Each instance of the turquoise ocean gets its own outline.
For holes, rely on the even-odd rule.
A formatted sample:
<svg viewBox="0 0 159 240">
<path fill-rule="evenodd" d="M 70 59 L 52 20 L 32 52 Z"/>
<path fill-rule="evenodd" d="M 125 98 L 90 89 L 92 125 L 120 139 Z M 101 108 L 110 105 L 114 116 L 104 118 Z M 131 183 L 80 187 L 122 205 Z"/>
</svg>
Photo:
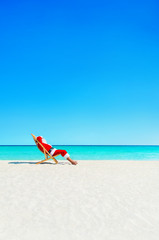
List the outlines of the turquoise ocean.
<svg viewBox="0 0 159 240">
<path fill-rule="evenodd" d="M 88 146 L 74 146 L 70 145 L 68 146 L 64 145 L 66 146 L 54 146 L 55 148 L 60 149 L 65 149 L 70 155 L 72 159 L 77 160 L 159 160 L 159 146 L 119 146 L 115 145 L 109 146 L 104 145 L 100 146 L 92 146 L 94 145 Z M 44 159 L 44 155 L 40 152 L 36 146 L 0 146 L 0 160 L 40 160 Z M 61 156 L 56 158 L 58 159 L 63 159 Z"/>
</svg>

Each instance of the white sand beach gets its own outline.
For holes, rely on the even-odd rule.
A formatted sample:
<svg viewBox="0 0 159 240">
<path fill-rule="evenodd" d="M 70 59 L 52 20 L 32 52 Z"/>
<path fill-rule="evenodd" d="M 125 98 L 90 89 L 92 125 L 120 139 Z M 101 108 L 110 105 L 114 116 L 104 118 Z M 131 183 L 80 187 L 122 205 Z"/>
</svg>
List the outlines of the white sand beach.
<svg viewBox="0 0 159 240">
<path fill-rule="evenodd" d="M 54 239 L 61 240 L 159 240 L 159 161 L 79 161 L 77 166 L 71 165 L 65 161 L 57 165 L 48 162 L 38 165 L 32 164 L 28 161 L 0 161 L 0 240 L 50 240 Z"/>
</svg>

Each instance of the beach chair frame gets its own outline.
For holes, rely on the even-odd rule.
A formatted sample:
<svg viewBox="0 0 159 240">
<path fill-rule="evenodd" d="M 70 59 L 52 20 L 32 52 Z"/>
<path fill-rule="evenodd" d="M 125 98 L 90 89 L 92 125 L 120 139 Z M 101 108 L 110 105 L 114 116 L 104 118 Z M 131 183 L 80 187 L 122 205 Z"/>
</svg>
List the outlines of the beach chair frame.
<svg viewBox="0 0 159 240">
<path fill-rule="evenodd" d="M 51 159 L 54 160 L 54 161 L 57 165 L 58 161 L 54 158 L 59 155 L 61 154 L 54 155 L 56 156 L 51 156 L 51 155 L 45 148 L 37 139 L 35 135 L 31 134 L 37 146 L 37 143 L 42 147 L 44 152 L 42 153 L 45 155 L 45 159 L 36 163 L 37 164 L 38 164 L 42 163 Z M 48 157 L 49 155 L 49 159 Z"/>
</svg>

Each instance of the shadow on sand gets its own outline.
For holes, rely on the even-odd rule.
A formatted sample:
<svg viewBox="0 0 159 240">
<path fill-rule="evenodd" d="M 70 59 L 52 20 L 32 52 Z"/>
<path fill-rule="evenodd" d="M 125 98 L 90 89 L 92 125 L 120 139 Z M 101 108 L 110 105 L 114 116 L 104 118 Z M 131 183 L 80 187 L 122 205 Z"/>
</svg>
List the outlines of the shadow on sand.
<svg viewBox="0 0 159 240">
<path fill-rule="evenodd" d="M 16 161 L 12 162 L 8 162 L 8 164 L 34 164 L 34 165 L 38 162 L 34 162 L 30 161 L 32 162 L 26 161 L 28 162 L 22 161 L 21 162 L 19 161 L 14 162 Z M 71 163 L 67 162 L 58 162 L 58 165 L 72 165 Z M 39 164 L 41 165 L 43 164 L 48 165 L 57 165 L 56 163 L 46 162 L 42 163 Z"/>
</svg>

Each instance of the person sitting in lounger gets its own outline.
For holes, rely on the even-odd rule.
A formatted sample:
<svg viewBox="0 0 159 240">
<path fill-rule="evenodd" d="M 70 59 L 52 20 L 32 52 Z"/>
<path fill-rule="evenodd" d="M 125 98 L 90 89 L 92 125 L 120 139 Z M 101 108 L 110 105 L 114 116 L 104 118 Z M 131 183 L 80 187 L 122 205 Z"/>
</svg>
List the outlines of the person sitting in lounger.
<svg viewBox="0 0 159 240">
<path fill-rule="evenodd" d="M 48 145 L 46 141 L 42 136 L 38 136 L 37 139 L 50 154 L 51 156 L 55 156 L 59 154 L 70 162 L 74 165 L 78 164 L 77 163 L 77 161 L 72 160 L 66 150 L 59 150 L 61 149 L 57 150 L 58 149 L 54 148 L 49 144 Z M 37 145 L 39 149 L 43 152 L 43 149 L 41 145 L 36 142 Z"/>
</svg>

